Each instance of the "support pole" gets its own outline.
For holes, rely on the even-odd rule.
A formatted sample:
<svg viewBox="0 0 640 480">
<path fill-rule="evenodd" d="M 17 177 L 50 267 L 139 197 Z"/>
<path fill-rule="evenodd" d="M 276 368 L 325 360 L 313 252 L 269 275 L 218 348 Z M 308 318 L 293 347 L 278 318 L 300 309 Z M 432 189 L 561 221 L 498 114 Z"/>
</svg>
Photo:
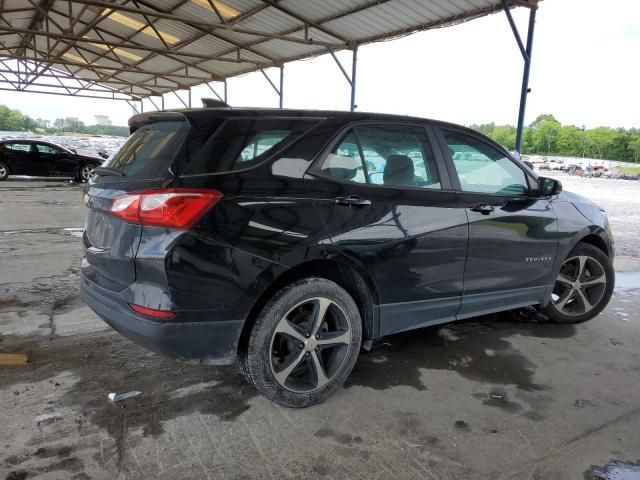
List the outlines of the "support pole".
<svg viewBox="0 0 640 480">
<path fill-rule="evenodd" d="M 189 87 L 188 90 L 188 106 L 190 109 L 192 105 L 191 102 L 191 87 Z"/>
<path fill-rule="evenodd" d="M 280 73 L 279 94 L 279 108 L 282 109 L 283 107 L 284 84 L 284 66 L 283 64 L 280 68 Z"/>
<path fill-rule="evenodd" d="M 352 61 L 351 86 L 351 92 L 350 111 L 353 112 L 356 106 L 355 100 L 356 96 L 356 89 L 357 55 L 357 47 L 354 47 L 352 54 Z"/>
<path fill-rule="evenodd" d="M 345 78 L 349 84 L 351 88 L 350 111 L 354 111 L 356 106 L 355 102 L 356 90 L 356 78 L 357 56 L 357 47 L 354 47 L 352 51 L 352 66 L 351 77 L 347 72 L 344 67 L 335 54 L 333 50 L 329 50 L 329 52 L 339 68 Z"/>
<path fill-rule="evenodd" d="M 217 92 L 209 83 L 205 83 L 205 84 L 218 99 L 218 100 L 223 101 L 223 99 Z"/>
<path fill-rule="evenodd" d="M 532 51 L 536 12 L 537 8 L 531 8 L 529 18 L 527 39 L 525 64 L 524 64 L 520 103 L 515 148 L 519 155 L 521 151 L 522 140 L 527 97 L 529 90 L 528 86 Z"/>
<path fill-rule="evenodd" d="M 165 110 L 164 99 L 164 94 L 162 94 L 161 99 L 161 108 L 163 112 Z"/>
<path fill-rule="evenodd" d="M 283 98 L 282 94 L 283 78 L 283 67 L 281 67 L 280 76 L 280 87 L 279 89 L 263 69 L 260 69 L 260 71 L 268 82 L 279 97 L 279 108 L 282 108 L 282 104 Z"/>
<path fill-rule="evenodd" d="M 517 43 L 524 61 L 523 76 L 522 81 L 516 137 L 515 149 L 520 155 L 522 142 L 527 97 L 529 90 L 528 86 L 531 62 L 536 13 L 537 9 L 537 2 L 530 7 L 526 47 L 523 44 L 521 37 L 511 14 L 507 0 L 502 0 L 502 5 Z"/>
<path fill-rule="evenodd" d="M 224 101 L 227 105 L 228 104 L 227 87 L 227 80 L 225 77 L 224 82 Z"/>
</svg>

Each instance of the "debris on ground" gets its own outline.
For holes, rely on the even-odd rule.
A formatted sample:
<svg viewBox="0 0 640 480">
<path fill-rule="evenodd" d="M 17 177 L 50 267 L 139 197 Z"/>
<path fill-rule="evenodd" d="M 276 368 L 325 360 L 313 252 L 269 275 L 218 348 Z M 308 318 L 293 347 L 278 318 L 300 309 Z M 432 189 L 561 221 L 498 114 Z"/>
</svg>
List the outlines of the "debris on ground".
<svg viewBox="0 0 640 480">
<path fill-rule="evenodd" d="M 0 365 L 23 365 L 28 362 L 28 358 L 26 354 L 22 352 L 17 353 L 0 353 Z"/>
<path fill-rule="evenodd" d="M 142 392 L 134 390 L 135 391 L 132 391 L 120 394 L 112 393 L 108 393 L 108 397 L 111 402 L 118 402 L 132 398 L 136 397 L 142 394 Z"/>
</svg>

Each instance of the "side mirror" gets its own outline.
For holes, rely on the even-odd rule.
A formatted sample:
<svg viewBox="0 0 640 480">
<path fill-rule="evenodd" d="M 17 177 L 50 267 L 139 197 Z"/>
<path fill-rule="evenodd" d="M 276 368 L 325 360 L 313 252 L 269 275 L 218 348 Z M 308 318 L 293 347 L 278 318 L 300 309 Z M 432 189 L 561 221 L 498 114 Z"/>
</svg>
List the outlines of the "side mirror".
<svg viewBox="0 0 640 480">
<path fill-rule="evenodd" d="M 562 192 L 562 185 L 560 181 L 551 178 L 543 177 L 538 177 L 538 191 L 540 196 L 548 196 L 557 195 Z"/>
</svg>

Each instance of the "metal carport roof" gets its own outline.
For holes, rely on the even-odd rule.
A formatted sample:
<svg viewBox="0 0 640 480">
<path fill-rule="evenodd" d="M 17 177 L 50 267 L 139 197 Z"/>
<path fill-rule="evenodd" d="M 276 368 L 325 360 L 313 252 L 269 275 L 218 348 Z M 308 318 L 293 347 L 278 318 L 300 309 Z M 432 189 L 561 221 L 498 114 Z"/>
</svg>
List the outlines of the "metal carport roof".
<svg viewBox="0 0 640 480">
<path fill-rule="evenodd" d="M 534 15 L 538 0 L 114 0 L 0 0 L 0 90 L 9 90 L 131 100 L 153 97 L 217 81 L 226 83 L 227 78 L 271 67 L 280 67 L 280 86 L 265 75 L 282 100 L 283 87 L 282 74 L 285 62 L 331 53 L 337 62 L 336 51 L 348 49 L 354 53 L 351 74 L 338 62 L 339 67 L 352 87 L 351 109 L 355 104 L 356 53 L 358 46 L 423 30 L 455 24 L 502 10 L 506 11 L 528 69 L 528 55 L 509 14 L 509 9 L 515 6 L 529 7 Z"/>
</svg>

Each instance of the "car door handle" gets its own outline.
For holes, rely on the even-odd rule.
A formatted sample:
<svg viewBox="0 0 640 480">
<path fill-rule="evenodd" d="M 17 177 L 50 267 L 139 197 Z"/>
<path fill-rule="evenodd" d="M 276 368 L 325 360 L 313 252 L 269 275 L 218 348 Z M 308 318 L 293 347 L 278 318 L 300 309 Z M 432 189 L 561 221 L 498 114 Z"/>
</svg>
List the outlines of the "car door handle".
<svg viewBox="0 0 640 480">
<path fill-rule="evenodd" d="M 349 195 L 345 197 L 336 197 L 333 202 L 339 205 L 355 207 L 359 208 L 360 207 L 371 206 L 371 201 L 363 198 L 357 195 Z"/>
<path fill-rule="evenodd" d="M 492 212 L 494 211 L 494 207 L 486 204 L 481 203 L 479 204 L 473 205 L 469 207 L 470 210 L 476 212 L 482 213 L 484 215 L 488 215 Z"/>
</svg>

